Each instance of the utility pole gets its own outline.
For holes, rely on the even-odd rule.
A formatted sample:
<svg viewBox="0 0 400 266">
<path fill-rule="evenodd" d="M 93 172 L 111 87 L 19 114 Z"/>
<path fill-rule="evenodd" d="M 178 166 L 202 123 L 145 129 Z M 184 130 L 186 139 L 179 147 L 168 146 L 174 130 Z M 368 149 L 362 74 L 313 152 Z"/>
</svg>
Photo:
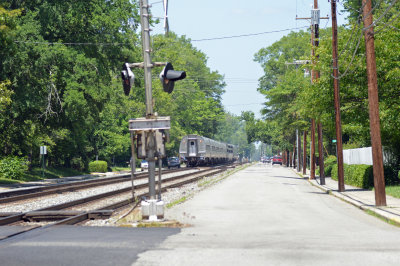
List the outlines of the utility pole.
<svg viewBox="0 0 400 266">
<path fill-rule="evenodd" d="M 307 161 L 307 131 L 304 131 L 303 134 L 303 175 L 306 175 Z"/>
<path fill-rule="evenodd" d="M 320 19 L 328 19 L 328 17 L 320 17 L 320 11 L 318 8 L 318 0 L 314 0 L 314 7 L 311 13 L 311 18 L 296 18 L 299 19 L 311 19 L 311 25 L 312 33 L 311 31 L 312 55 L 313 59 L 316 56 L 315 51 L 315 47 L 318 47 L 319 43 L 319 23 Z M 310 166 L 310 179 L 315 179 L 315 120 L 311 118 L 311 143 Z M 320 174 L 320 176 L 324 177 L 323 154 L 322 131 L 322 125 L 319 121 L 318 126 L 318 132 L 320 133 L 318 139 Z M 311 79 L 313 83 L 319 79 L 319 72 L 314 69 L 312 72 L 312 77 Z M 315 64 L 315 58 L 312 63 Z M 322 178 L 324 183 L 326 181 Z"/>
<path fill-rule="evenodd" d="M 374 36 L 373 17 L 371 9 L 371 0 L 363 0 L 362 2 L 364 7 L 363 10 L 364 32 L 366 51 L 367 74 L 368 80 L 368 93 L 369 107 L 370 129 L 372 149 L 375 196 L 375 202 L 376 206 L 386 206 L 386 200 L 385 185 L 383 165 L 383 159 L 381 139 L 379 111 L 378 90 L 377 82 L 376 65 L 374 42 Z"/>
<path fill-rule="evenodd" d="M 317 126 L 318 132 L 318 146 L 319 156 L 320 178 L 320 182 L 323 186 L 325 184 L 324 171 L 324 158 L 323 153 L 322 132 L 322 123 L 320 122 L 319 121 Z M 318 47 L 319 45 L 319 17 L 318 0 L 314 0 L 313 20 L 314 39 L 313 50 L 313 56 L 318 57 L 316 54 L 315 49 L 314 47 Z M 318 80 L 319 78 L 319 71 L 313 70 L 313 74 L 312 81 L 314 82 Z M 313 174 L 315 179 L 315 168 Z M 315 65 L 315 60 L 314 63 Z"/>
<path fill-rule="evenodd" d="M 335 118 L 336 130 L 336 141 L 337 153 L 338 175 L 338 188 L 339 192 L 345 191 L 344 178 L 343 157 L 342 134 L 341 124 L 340 101 L 340 92 L 338 74 L 338 55 L 337 32 L 336 4 L 336 0 L 331 0 L 331 6 L 332 28 L 332 47 L 333 67 L 333 71 L 334 95 Z"/>
<path fill-rule="evenodd" d="M 315 179 L 315 120 L 313 119 L 311 119 L 311 146 L 310 163 L 310 175 L 309 179 Z"/>
<path fill-rule="evenodd" d="M 325 180 L 324 165 L 323 146 L 323 139 L 322 134 L 323 136 L 322 129 L 322 123 L 318 123 L 317 127 L 318 135 L 319 156 L 319 161 L 320 173 L 319 178 L 320 176 L 320 183 L 321 185 L 325 185 Z"/>
<path fill-rule="evenodd" d="M 296 167 L 297 172 L 300 172 L 301 166 L 301 138 L 299 132 L 298 128 L 297 130 L 296 128 L 296 135 L 297 151 L 297 169 Z"/>
</svg>

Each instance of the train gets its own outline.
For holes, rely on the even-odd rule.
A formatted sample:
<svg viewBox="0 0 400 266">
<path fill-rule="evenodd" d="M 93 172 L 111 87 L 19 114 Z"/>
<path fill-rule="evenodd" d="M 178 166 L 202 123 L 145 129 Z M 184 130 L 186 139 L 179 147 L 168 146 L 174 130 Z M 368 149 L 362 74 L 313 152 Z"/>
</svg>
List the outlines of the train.
<svg viewBox="0 0 400 266">
<path fill-rule="evenodd" d="M 180 157 L 184 159 L 187 166 L 196 166 L 203 165 L 224 163 L 233 162 L 238 160 L 238 150 L 236 145 L 220 142 L 198 135 L 192 134 L 183 137 L 180 143 L 179 151 Z"/>
</svg>

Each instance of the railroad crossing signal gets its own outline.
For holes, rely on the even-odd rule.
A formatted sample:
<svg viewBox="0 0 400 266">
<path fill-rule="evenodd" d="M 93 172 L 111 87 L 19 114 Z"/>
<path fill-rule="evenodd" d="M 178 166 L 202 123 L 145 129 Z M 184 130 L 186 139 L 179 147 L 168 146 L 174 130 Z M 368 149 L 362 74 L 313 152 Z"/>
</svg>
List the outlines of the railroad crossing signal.
<svg viewBox="0 0 400 266">
<path fill-rule="evenodd" d="M 127 97 L 129 94 L 131 89 L 133 84 L 134 84 L 134 75 L 130 68 L 128 63 L 124 63 L 123 68 L 122 72 L 121 70 L 121 74 L 123 85 L 124 93 Z"/>
<path fill-rule="evenodd" d="M 174 82 L 186 78 L 186 71 L 178 71 L 174 70 L 172 64 L 168 62 L 166 63 L 158 62 L 154 62 L 151 66 L 165 66 L 163 70 L 161 71 L 160 76 L 160 80 L 162 84 L 164 91 L 170 93 L 174 90 Z M 124 63 L 123 68 L 121 75 L 123 83 L 123 87 L 125 95 L 128 96 L 132 87 L 134 83 L 134 75 L 132 71 L 131 72 L 131 67 L 135 67 L 144 68 L 144 62 L 140 63 Z"/>
<path fill-rule="evenodd" d="M 160 76 L 160 80 L 163 86 L 164 91 L 170 93 L 173 91 L 175 81 L 181 80 L 185 78 L 186 76 L 186 72 L 184 71 L 178 71 L 174 70 L 172 65 L 171 63 L 167 63 L 163 70 L 161 71 Z"/>
</svg>

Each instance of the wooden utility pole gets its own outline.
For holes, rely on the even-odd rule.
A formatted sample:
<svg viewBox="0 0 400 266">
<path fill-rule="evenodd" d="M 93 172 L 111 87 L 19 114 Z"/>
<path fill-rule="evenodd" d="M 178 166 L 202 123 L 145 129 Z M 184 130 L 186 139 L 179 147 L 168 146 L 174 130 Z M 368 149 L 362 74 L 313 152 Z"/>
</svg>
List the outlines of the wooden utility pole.
<svg viewBox="0 0 400 266">
<path fill-rule="evenodd" d="M 340 95 L 339 82 L 338 75 L 339 77 L 338 68 L 338 57 L 337 30 L 336 7 L 336 0 L 331 0 L 331 6 L 332 28 L 332 49 L 333 65 L 334 101 L 335 113 L 336 135 L 337 155 L 338 177 L 338 190 L 341 192 L 345 191 L 344 178 L 343 157 L 342 134 L 341 124 L 340 101 Z"/>
<path fill-rule="evenodd" d="M 373 17 L 371 9 L 371 0 L 363 0 L 362 2 L 364 7 L 363 10 L 364 32 L 366 51 L 367 74 L 368 80 L 368 93 L 369 107 L 370 129 L 373 163 L 374 184 L 375 192 L 375 202 L 376 206 L 386 206 L 386 200 L 385 185 L 383 165 L 383 159 L 381 139 L 379 111 L 378 90 L 377 82 L 376 65 L 374 42 L 374 36 Z"/>
<path fill-rule="evenodd" d="M 312 14 L 311 18 L 296 18 L 299 19 L 311 19 L 311 30 L 312 28 L 311 36 L 312 50 L 313 64 L 315 64 L 315 49 L 319 44 L 319 19 L 328 19 L 327 17 L 321 18 L 319 16 L 318 4 L 318 0 L 314 0 L 314 9 L 312 10 Z M 310 179 L 315 179 L 315 120 L 311 118 L 311 139 L 310 170 Z M 322 124 L 318 122 L 318 128 L 321 128 L 321 141 L 318 142 L 320 165 L 320 174 L 324 175 L 323 159 L 322 134 Z M 312 73 L 312 82 L 316 82 L 319 78 L 319 72 L 313 68 Z M 320 138 L 317 139 L 320 140 Z"/>
<path fill-rule="evenodd" d="M 307 163 L 307 131 L 304 131 L 303 134 L 303 175 L 306 175 Z"/>
<path fill-rule="evenodd" d="M 293 144 L 293 154 L 292 158 L 293 162 L 293 168 L 296 168 L 296 160 L 297 156 L 296 151 L 296 140 Z"/>
<path fill-rule="evenodd" d="M 310 170 L 310 175 L 309 179 L 315 179 L 315 121 L 313 118 L 311 121 L 311 140 L 310 144 L 311 146 L 310 163 L 311 161 Z"/>
<path fill-rule="evenodd" d="M 300 172 L 301 168 L 301 154 L 302 156 L 301 151 L 301 138 L 299 132 L 298 128 L 297 130 L 296 128 L 296 140 L 297 148 L 296 146 L 297 150 L 297 162 L 296 167 L 297 165 L 296 171 L 299 172 Z"/>
<path fill-rule="evenodd" d="M 289 149 L 286 149 L 286 157 L 287 161 L 286 162 L 286 166 L 289 167 L 290 165 L 290 154 Z"/>
<path fill-rule="evenodd" d="M 320 180 L 321 184 L 325 184 L 324 175 L 324 158 L 323 153 L 322 132 L 322 123 L 318 121 L 317 129 L 318 127 L 318 142 L 319 160 L 320 176 Z M 319 19 L 318 17 L 318 21 L 314 21 L 313 28 L 314 37 L 313 40 L 314 40 L 313 45 L 313 57 L 318 58 L 315 51 L 315 47 L 319 47 Z M 312 71 L 313 75 L 312 79 L 313 83 L 317 81 L 319 78 L 319 71 L 315 70 Z M 314 10 L 318 10 L 318 0 L 314 0 Z M 315 179 L 315 168 L 313 174 Z M 314 66 L 316 64 L 315 60 L 314 62 Z M 314 134 L 314 138 L 315 140 L 315 136 Z M 315 152 L 314 155 L 315 157 Z"/>
<path fill-rule="evenodd" d="M 319 158 L 320 176 L 320 183 L 321 185 L 325 185 L 325 178 L 324 169 L 324 165 L 323 146 L 322 127 L 322 123 L 318 123 L 318 127 L 317 125 L 318 131 L 318 135 L 319 153 Z"/>
</svg>

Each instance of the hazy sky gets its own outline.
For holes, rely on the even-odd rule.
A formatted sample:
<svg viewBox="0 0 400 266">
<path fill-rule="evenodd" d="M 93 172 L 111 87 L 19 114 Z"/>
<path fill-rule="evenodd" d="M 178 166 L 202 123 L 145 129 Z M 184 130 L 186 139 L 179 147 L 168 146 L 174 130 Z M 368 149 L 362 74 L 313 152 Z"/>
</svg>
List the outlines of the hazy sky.
<svg viewBox="0 0 400 266">
<path fill-rule="evenodd" d="M 211 70 L 215 70 L 224 75 L 227 86 L 225 88 L 226 92 L 223 96 L 223 103 L 226 110 L 239 116 L 242 111 L 253 111 L 258 118 L 265 98 L 257 92 L 258 80 L 263 74 L 263 70 L 259 64 L 253 61 L 255 55 L 261 48 L 269 46 L 291 31 L 236 38 L 231 38 L 219 40 L 200 41 L 196 40 L 274 31 L 309 26 L 309 22 L 305 20 L 296 20 L 296 16 L 301 17 L 309 17 L 314 0 L 282 0 L 278 1 L 258 0 L 249 1 L 229 0 L 169 0 L 168 13 L 170 30 L 179 35 L 184 35 L 192 40 L 193 45 L 208 56 L 208 65 Z M 149 3 L 154 3 L 151 9 L 154 16 L 163 17 L 163 4 L 156 0 L 149 0 Z M 319 0 L 319 6 L 321 13 L 321 17 L 330 16 L 330 2 L 326 0 Z M 163 33 L 163 21 L 153 29 L 153 33 Z M 320 28 L 331 27 L 331 20 L 321 20 Z M 344 15 L 338 14 L 339 25 L 344 23 Z M 338 4 L 338 10 L 342 10 L 342 6 Z"/>
</svg>

